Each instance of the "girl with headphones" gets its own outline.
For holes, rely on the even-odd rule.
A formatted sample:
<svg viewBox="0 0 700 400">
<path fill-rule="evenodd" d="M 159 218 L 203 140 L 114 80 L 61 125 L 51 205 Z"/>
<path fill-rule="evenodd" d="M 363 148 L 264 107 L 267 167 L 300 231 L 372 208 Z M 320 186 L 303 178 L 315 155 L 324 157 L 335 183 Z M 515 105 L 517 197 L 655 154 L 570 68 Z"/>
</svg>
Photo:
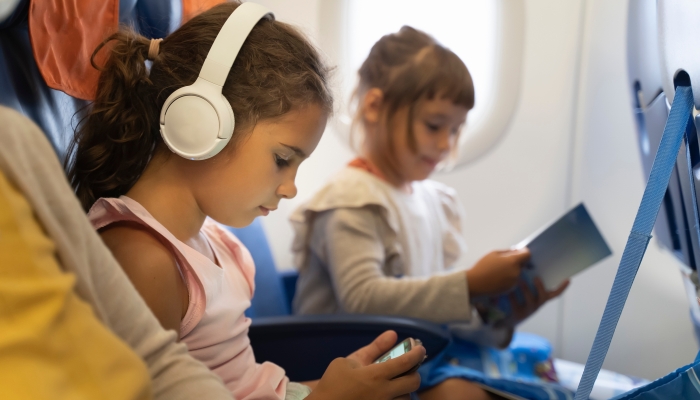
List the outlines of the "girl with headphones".
<svg viewBox="0 0 700 400">
<path fill-rule="evenodd" d="M 389 331 L 346 359 L 334 360 L 321 380 L 307 385 L 289 382 L 281 368 L 270 363 L 256 364 L 247 334 L 250 321 L 244 314 L 254 293 L 254 265 L 247 248 L 216 222 L 240 228 L 277 208 L 280 200 L 296 196 L 295 177 L 299 164 L 313 152 L 320 139 L 333 106 L 327 68 L 312 45 L 295 28 L 275 20 L 265 8 L 251 3 L 225 3 L 197 16 L 163 40 L 148 40 L 127 30 L 113 34 L 95 52 L 110 43 L 109 56 L 101 72 L 95 100 L 77 128 L 69 159 L 69 178 L 92 223 L 164 328 L 176 330 L 192 355 L 218 374 L 236 399 L 370 399 L 390 399 L 417 389 L 420 380 L 415 373 L 392 380 L 423 360 L 424 350 L 420 345 L 406 355 L 382 364 L 369 364 L 393 345 L 397 336 Z"/>
</svg>

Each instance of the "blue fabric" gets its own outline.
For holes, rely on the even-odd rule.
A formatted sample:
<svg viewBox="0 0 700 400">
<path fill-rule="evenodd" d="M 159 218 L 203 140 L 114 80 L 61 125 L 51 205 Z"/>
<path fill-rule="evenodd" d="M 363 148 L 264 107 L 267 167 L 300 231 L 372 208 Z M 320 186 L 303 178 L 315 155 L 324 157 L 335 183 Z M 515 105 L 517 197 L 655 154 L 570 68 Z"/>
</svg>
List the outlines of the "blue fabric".
<svg viewBox="0 0 700 400">
<path fill-rule="evenodd" d="M 666 376 L 655 381 L 647 385 L 633 390 L 629 392 L 613 398 L 612 400 L 666 400 L 671 399 L 700 400 L 700 380 L 697 379 L 700 374 L 700 366 L 696 360 L 694 363 L 680 368 Z"/>
<path fill-rule="evenodd" d="M 255 280 L 255 294 L 250 308 L 246 311 L 246 315 L 251 318 L 289 315 L 290 311 L 281 278 L 278 272 L 260 219 L 256 219 L 252 224 L 244 228 L 228 228 L 246 247 L 250 252 L 254 260 L 256 269 Z"/>
<path fill-rule="evenodd" d="M 688 128 L 688 124 L 692 122 L 693 95 L 689 86 L 678 86 L 664 131 L 633 227 L 624 250 L 622 257 L 591 352 L 586 363 L 583 375 L 576 394 L 575 400 L 584 400 L 588 399 L 606 355 L 618 321 L 651 236 L 651 232 L 662 202 L 683 139 Z M 688 375 L 674 375 L 679 371 L 668 376 L 669 382 L 662 385 L 655 385 L 657 381 L 638 390 L 642 391 L 664 393 L 662 398 L 689 398 L 684 396 L 676 397 L 672 394 L 690 387 L 686 383 Z M 696 395 L 695 385 L 690 385 Z"/>
<path fill-rule="evenodd" d="M 520 305 L 526 304 L 525 296 L 521 287 L 517 286 L 516 288 L 502 295 L 491 297 L 483 297 L 475 299 L 472 303 L 479 313 L 483 321 L 487 324 L 497 324 L 512 315 L 511 294 Z M 530 292 L 536 293 L 535 281 L 536 275 L 533 269 L 529 268 L 523 268 L 520 277 L 520 282 L 525 282 Z"/>
<path fill-rule="evenodd" d="M 119 23 L 131 26 L 142 35 L 148 38 L 163 38 L 174 31 L 180 26 L 182 18 L 182 0 L 119 0 Z"/>
<path fill-rule="evenodd" d="M 523 333 L 516 333 L 509 347 L 503 350 L 479 346 L 471 342 L 455 338 L 442 353 L 430 362 L 423 365 L 419 370 L 421 377 L 421 390 L 429 388 L 451 378 L 465 379 L 529 399 L 541 400 L 562 399 L 573 399 L 573 392 L 542 377 L 554 378 L 554 374 L 551 357 L 551 346 L 547 340 L 535 335 Z"/>
</svg>

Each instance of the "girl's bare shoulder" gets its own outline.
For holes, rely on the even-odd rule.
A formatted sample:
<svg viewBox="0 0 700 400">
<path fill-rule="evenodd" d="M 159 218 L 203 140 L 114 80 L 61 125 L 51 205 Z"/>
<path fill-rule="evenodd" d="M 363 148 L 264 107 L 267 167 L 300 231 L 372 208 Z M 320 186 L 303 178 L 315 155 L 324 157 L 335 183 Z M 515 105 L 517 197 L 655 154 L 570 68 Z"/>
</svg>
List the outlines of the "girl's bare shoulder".
<svg viewBox="0 0 700 400">
<path fill-rule="evenodd" d="M 150 275 L 171 272 L 174 267 L 177 271 L 177 262 L 171 247 L 161 238 L 149 228 L 137 223 L 125 221 L 121 221 L 107 226 L 99 231 L 101 238 L 127 273 L 133 272 Z"/>
</svg>

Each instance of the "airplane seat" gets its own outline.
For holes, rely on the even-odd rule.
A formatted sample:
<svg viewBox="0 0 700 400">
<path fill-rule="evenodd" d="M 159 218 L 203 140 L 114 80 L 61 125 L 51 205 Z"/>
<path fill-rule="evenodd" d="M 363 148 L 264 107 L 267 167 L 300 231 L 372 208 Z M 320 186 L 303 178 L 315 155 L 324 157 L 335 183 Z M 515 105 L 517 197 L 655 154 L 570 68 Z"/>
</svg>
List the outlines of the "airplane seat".
<svg viewBox="0 0 700 400">
<path fill-rule="evenodd" d="M 269 316 L 282 316 L 291 314 L 291 301 L 295 292 L 289 290 L 284 283 L 285 275 L 296 281 L 297 272 L 291 271 L 285 274 L 278 272 L 260 219 L 258 217 L 250 226 L 243 228 L 228 228 L 248 249 L 255 262 L 256 268 L 255 285 L 256 283 L 255 294 L 251 307 L 246 311 L 246 315 L 251 318 Z"/>
<path fill-rule="evenodd" d="M 440 353 L 449 343 L 449 335 L 443 327 L 429 322 L 404 318 L 357 315 L 290 316 L 291 302 L 295 286 L 296 272 L 281 274 L 277 272 L 262 225 L 258 220 L 250 226 L 240 229 L 231 229 L 249 249 L 257 265 L 256 284 L 256 295 L 248 315 L 255 317 L 249 332 L 257 362 L 270 361 L 282 366 L 292 380 L 302 381 L 320 378 L 328 364 L 336 357 L 344 356 L 367 344 L 383 331 L 393 328 L 399 335 L 399 339 L 414 337 L 422 340 L 430 359 Z M 13 4 L 0 6 L 0 104 L 14 109 L 29 117 L 44 131 L 60 159 L 63 159 L 75 125 L 80 117 L 80 110 L 89 103 L 48 87 L 33 53 L 28 16 L 31 0 L 11 0 Z M 196 3 L 196 0 L 120 0 L 119 5 L 119 23 L 130 25 L 147 37 L 162 37 L 176 28 L 182 19 L 184 2 Z"/>
<path fill-rule="evenodd" d="M 334 358 L 348 354 L 368 343 L 381 332 L 392 328 L 399 334 L 399 340 L 409 337 L 419 338 L 423 342 L 430 360 L 448 345 L 449 337 L 446 329 L 439 325 L 426 321 L 401 317 L 362 315 L 323 315 L 291 316 L 291 307 L 298 275 L 296 271 L 278 272 L 260 219 L 256 219 L 250 226 L 243 228 L 228 228 L 248 249 L 256 263 L 255 292 L 251 307 L 246 311 L 246 315 L 253 319 L 249 334 L 257 362 L 271 361 L 285 368 L 291 379 L 303 381 L 319 378 L 327 366 Z M 298 368 L 299 360 L 304 360 L 304 371 Z"/>
<path fill-rule="evenodd" d="M 658 2 L 654 0 L 629 1 L 627 46 L 628 78 L 637 132 L 637 139 L 645 180 L 648 176 L 664 130 L 670 107 L 670 99 L 673 95 L 672 74 L 680 67 L 689 68 L 700 62 L 700 56 L 688 65 L 672 65 L 677 54 L 689 55 L 693 46 L 674 48 L 674 43 L 669 42 L 668 26 L 661 25 L 666 18 L 676 10 L 696 17 L 692 11 L 694 7 L 686 1 L 676 2 Z M 700 120 L 696 115 L 695 120 L 696 133 L 688 136 L 688 150 L 693 178 L 691 182 L 685 142 L 682 144 L 654 229 L 654 235 L 658 243 L 678 258 L 690 306 L 690 314 L 696 337 L 700 343 L 700 309 L 697 298 L 700 294 L 697 267 L 700 263 L 700 237 L 698 213 L 699 206 L 693 197 L 700 198 L 700 148 L 698 144 L 698 131 L 700 127 Z M 697 83 L 693 83 L 697 109 L 698 105 Z M 689 70 L 691 80 L 700 81 L 700 76 L 693 76 L 693 71 Z M 665 14 L 660 13 L 663 7 Z M 688 63 L 687 57 L 683 62 Z"/>
</svg>

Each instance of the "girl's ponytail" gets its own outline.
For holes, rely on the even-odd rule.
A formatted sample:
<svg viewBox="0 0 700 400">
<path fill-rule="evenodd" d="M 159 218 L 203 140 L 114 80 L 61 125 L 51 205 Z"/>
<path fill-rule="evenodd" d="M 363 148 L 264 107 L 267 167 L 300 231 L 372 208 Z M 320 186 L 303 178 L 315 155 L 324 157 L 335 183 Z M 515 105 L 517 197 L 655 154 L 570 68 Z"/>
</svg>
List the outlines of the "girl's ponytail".
<svg viewBox="0 0 700 400">
<path fill-rule="evenodd" d="M 94 51 L 91 60 L 93 67 L 101 70 L 96 97 L 84 119 L 79 123 L 73 140 L 70 145 L 66 162 L 69 178 L 81 203 L 86 211 L 99 197 L 116 197 L 128 191 L 140 176 L 149 160 L 157 143 L 160 139 L 152 85 L 145 62 L 148 56 L 150 41 L 131 30 L 124 30 L 111 35 Z M 95 55 L 109 43 L 111 55 L 102 69 L 95 64 Z M 81 151 L 76 151 L 79 144 Z"/>
</svg>

